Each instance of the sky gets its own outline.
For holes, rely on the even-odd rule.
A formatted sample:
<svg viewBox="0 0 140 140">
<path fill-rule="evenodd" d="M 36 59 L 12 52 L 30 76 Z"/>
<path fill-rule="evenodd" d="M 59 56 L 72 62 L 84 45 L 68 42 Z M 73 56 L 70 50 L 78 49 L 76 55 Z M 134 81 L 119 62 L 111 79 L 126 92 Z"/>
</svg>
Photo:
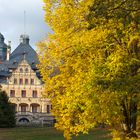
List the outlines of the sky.
<svg viewBox="0 0 140 140">
<path fill-rule="evenodd" d="M 35 50 L 36 48 L 36 46 L 37 42 L 38 42 L 45 39 L 46 38 L 48 33 L 51 32 L 51 31 L 47 25 L 44 20 L 44 17 L 45 11 L 43 11 L 43 4 L 44 6 L 43 0 L 0 0 L 0 33 L 2 33 L 4 35 L 5 39 L 5 43 L 8 43 L 8 41 L 12 41 L 11 42 L 12 51 L 18 46 L 20 41 L 19 41 L 21 33 L 22 34 L 24 34 L 24 10 L 25 12 L 25 17 L 26 21 L 25 28 L 25 32 L 30 38 L 30 44 Z"/>
</svg>

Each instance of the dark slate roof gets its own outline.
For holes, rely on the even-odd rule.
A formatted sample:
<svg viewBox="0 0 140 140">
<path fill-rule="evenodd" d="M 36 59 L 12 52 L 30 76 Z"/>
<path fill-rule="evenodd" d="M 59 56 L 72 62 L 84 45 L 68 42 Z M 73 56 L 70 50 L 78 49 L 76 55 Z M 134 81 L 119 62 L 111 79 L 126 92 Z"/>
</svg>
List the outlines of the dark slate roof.
<svg viewBox="0 0 140 140">
<path fill-rule="evenodd" d="M 27 61 L 30 65 L 33 70 L 36 70 L 37 69 L 36 65 L 39 64 L 39 61 L 37 57 L 37 54 L 34 49 L 30 46 L 29 41 L 29 37 L 26 35 L 21 35 L 21 42 L 17 48 L 12 52 L 10 56 L 10 60 L 9 61 L 5 60 L 1 65 L 0 63 L 0 76 L 9 76 L 10 72 L 8 71 L 11 69 L 15 69 L 17 68 L 19 63 L 24 59 L 27 60 Z M 1 71 L 5 71 L 4 73 Z"/>
<path fill-rule="evenodd" d="M 0 39 L 4 39 L 4 37 L 0 32 Z"/>
<path fill-rule="evenodd" d="M 8 71 L 0 71 L 0 76 L 3 77 L 8 77 L 12 74 Z"/>
<path fill-rule="evenodd" d="M 0 47 L 3 48 L 7 48 L 7 46 L 4 42 L 0 42 Z"/>
<path fill-rule="evenodd" d="M 0 32 L 0 47 L 8 48 L 7 47 L 7 46 L 4 42 L 4 37 Z"/>
<path fill-rule="evenodd" d="M 35 65 L 39 63 L 37 56 L 37 54 L 32 47 L 28 44 L 26 44 L 20 43 L 20 44 L 13 52 L 10 56 L 10 64 L 13 64 L 11 65 L 12 67 L 14 63 L 15 64 L 20 63 L 24 58 L 25 56 L 25 58 L 29 64 L 30 64 L 33 69 Z"/>
</svg>

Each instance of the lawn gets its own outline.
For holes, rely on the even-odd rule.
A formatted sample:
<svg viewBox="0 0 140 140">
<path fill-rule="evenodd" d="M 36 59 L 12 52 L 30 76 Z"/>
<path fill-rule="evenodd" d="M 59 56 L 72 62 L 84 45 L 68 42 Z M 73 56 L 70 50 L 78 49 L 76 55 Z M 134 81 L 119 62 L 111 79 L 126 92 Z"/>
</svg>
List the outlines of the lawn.
<svg viewBox="0 0 140 140">
<path fill-rule="evenodd" d="M 64 140 L 64 138 L 61 132 L 57 131 L 53 128 L 47 127 L 49 128 L 24 128 L 18 127 L 20 128 L 4 129 L 0 129 L 0 140 Z M 73 140 L 111 140 L 111 137 L 109 135 L 109 131 L 108 131 L 104 129 L 95 129 L 92 131 L 87 135 L 81 135 L 77 137 L 73 137 Z"/>
</svg>

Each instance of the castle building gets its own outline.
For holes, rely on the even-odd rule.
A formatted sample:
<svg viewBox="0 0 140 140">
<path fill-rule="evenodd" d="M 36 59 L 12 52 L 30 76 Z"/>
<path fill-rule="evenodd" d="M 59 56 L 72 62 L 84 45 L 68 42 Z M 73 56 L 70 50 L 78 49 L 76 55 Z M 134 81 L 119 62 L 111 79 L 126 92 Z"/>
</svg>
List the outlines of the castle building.
<svg viewBox="0 0 140 140">
<path fill-rule="evenodd" d="M 43 97 L 42 95 L 43 87 L 43 83 L 41 79 L 41 76 L 37 67 L 39 63 L 39 61 L 37 57 L 37 54 L 34 49 L 30 46 L 29 41 L 29 36 L 27 35 L 21 35 L 20 38 L 20 43 L 18 47 L 11 53 L 11 46 L 4 43 L 4 37 L 0 32 L 0 84 L 3 90 L 8 94 L 10 102 L 12 103 L 16 112 L 16 121 L 17 125 L 53 125 L 54 119 L 50 112 L 52 107 L 49 99 Z"/>
</svg>

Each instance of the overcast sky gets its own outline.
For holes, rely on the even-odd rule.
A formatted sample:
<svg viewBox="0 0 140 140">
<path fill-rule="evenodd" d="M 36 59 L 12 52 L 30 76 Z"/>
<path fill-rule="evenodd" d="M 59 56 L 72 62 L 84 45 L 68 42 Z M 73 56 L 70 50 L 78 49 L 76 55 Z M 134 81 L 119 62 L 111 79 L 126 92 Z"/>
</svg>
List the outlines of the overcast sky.
<svg viewBox="0 0 140 140">
<path fill-rule="evenodd" d="M 50 30 L 46 23 L 44 21 L 44 11 L 42 10 L 43 6 L 43 0 L 0 0 L 0 32 L 4 35 L 5 39 L 5 42 L 11 41 L 12 49 L 12 51 L 17 47 L 19 43 L 19 39 L 20 35 L 24 33 L 24 11 L 26 11 L 26 35 L 27 33 L 30 37 L 30 43 L 32 47 L 36 49 L 35 45 L 36 45 L 37 42 L 42 40 L 46 37 L 48 32 L 50 32 Z"/>
</svg>

